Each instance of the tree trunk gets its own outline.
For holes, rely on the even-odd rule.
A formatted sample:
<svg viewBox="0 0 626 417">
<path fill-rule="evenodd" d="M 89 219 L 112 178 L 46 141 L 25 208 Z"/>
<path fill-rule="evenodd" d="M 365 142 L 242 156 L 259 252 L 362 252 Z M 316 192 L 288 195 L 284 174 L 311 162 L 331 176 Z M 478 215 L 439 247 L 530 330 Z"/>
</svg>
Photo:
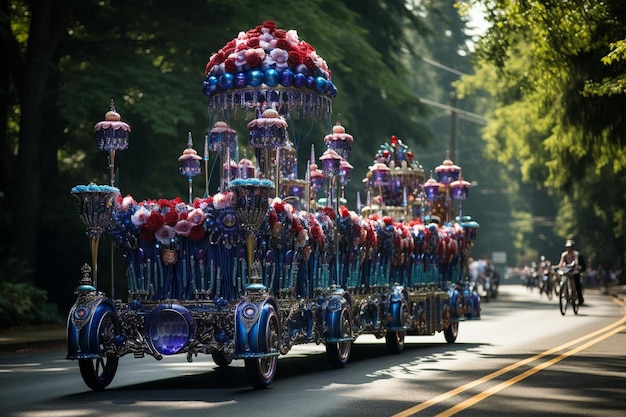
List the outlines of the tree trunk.
<svg viewBox="0 0 626 417">
<path fill-rule="evenodd" d="M 65 32 L 69 12 L 68 7 L 70 2 L 61 0 L 57 1 L 31 1 L 32 15 L 23 78 L 19 92 L 21 111 L 19 148 L 14 174 L 14 188 L 12 238 L 18 255 L 33 266 L 37 257 L 38 223 L 40 206 L 41 158 L 41 141 L 46 140 L 42 125 L 44 96 L 50 74 L 56 70 L 56 63 L 53 58 L 60 40 Z"/>
</svg>

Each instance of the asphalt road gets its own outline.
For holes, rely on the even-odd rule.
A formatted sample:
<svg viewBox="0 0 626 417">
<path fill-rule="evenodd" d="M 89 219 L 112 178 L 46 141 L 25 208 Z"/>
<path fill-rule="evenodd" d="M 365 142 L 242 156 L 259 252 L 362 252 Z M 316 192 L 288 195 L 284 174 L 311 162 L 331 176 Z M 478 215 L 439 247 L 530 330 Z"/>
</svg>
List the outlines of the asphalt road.
<svg viewBox="0 0 626 417">
<path fill-rule="evenodd" d="M 483 320 L 461 323 L 457 344 L 447 344 L 443 335 L 407 338 L 405 351 L 396 355 L 388 354 L 384 342 L 371 337 L 359 338 L 353 348 L 350 363 L 343 369 L 330 369 L 323 346 L 309 345 L 299 346 L 280 358 L 276 380 L 265 390 L 253 390 L 248 385 L 242 361 L 235 361 L 226 369 L 218 369 L 209 356 L 198 356 L 189 364 L 183 354 L 162 359 L 122 357 L 114 382 L 103 392 L 91 392 L 83 383 L 76 363 L 65 360 L 64 350 L 0 354 L 0 415 L 7 417 L 93 417 L 97 416 L 170 417 L 207 415 L 246 416 L 452 416 L 624 416 L 626 408 L 626 307 L 617 299 L 588 291 L 585 304 L 576 317 L 571 310 L 561 317 L 556 300 L 548 301 L 518 285 L 502 286 L 499 298 L 483 305 Z"/>
</svg>

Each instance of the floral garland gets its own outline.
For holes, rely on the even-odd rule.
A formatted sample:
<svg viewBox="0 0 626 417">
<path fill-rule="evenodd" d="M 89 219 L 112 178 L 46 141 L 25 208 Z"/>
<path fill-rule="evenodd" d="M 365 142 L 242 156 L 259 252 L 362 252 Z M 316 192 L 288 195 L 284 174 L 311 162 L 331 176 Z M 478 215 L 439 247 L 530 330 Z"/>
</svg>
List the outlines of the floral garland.
<svg viewBox="0 0 626 417">
<path fill-rule="evenodd" d="M 207 216 L 205 211 L 213 205 L 214 198 L 210 197 L 206 199 L 195 199 L 192 206 L 187 205 L 178 197 L 171 200 L 163 199 L 142 201 L 138 203 L 129 195 L 122 197 L 118 194 L 114 215 L 114 226 L 111 233 L 120 244 L 127 233 L 137 233 L 141 239 L 150 244 L 156 240 L 163 245 L 172 246 L 178 236 L 184 236 L 195 242 L 204 238 L 206 232 L 205 223 Z"/>
<path fill-rule="evenodd" d="M 331 208 L 323 208 L 314 213 L 299 211 L 279 198 L 274 198 L 271 203 L 261 233 L 268 235 L 270 245 L 275 248 L 319 251 L 332 253 L 335 249 L 332 244 L 337 227 L 342 240 L 342 246 L 347 252 L 362 251 L 368 257 L 374 253 L 391 260 L 395 264 L 402 263 L 412 253 L 419 259 L 425 256 L 432 262 L 447 264 L 453 262 L 464 242 L 464 231 L 460 225 L 440 226 L 435 224 L 425 225 L 416 220 L 406 225 L 395 221 L 389 216 L 372 215 L 365 219 L 341 205 L 338 214 Z M 148 200 L 137 202 L 129 195 L 123 197 L 117 193 L 113 213 L 114 222 L 109 231 L 117 244 L 132 245 L 138 238 L 148 244 L 159 244 L 170 249 L 178 249 L 182 238 L 194 242 L 207 238 L 209 243 L 232 247 L 243 242 L 243 234 L 232 206 L 233 192 L 221 192 L 208 198 L 196 198 L 191 205 L 184 203 L 181 198 Z"/>
</svg>

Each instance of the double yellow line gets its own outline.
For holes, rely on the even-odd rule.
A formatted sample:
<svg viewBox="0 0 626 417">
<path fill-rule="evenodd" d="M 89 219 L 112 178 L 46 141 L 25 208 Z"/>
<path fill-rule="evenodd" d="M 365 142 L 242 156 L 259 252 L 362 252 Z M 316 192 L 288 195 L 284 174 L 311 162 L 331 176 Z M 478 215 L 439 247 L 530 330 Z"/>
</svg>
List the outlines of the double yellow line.
<svg viewBox="0 0 626 417">
<path fill-rule="evenodd" d="M 614 323 L 591 333 L 505 367 L 485 376 L 428 400 L 392 416 L 393 417 L 406 417 L 414 415 L 441 402 L 445 401 L 477 386 L 546 356 L 554 354 L 590 339 L 592 340 L 565 352 L 549 360 L 545 361 L 522 373 L 481 392 L 466 400 L 440 413 L 435 417 L 446 417 L 451 416 L 470 407 L 508 387 L 530 376 L 559 362 L 564 359 L 588 348 L 626 329 L 626 305 L 618 299 L 612 300 L 624 307 L 624 316 Z"/>
</svg>

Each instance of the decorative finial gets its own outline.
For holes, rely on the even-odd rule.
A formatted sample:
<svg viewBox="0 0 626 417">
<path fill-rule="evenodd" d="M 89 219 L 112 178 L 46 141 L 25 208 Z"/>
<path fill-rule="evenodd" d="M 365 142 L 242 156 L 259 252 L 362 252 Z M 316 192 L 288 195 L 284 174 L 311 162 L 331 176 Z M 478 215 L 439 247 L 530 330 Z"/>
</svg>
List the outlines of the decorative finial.
<svg viewBox="0 0 626 417">
<path fill-rule="evenodd" d="M 81 269 L 82 279 L 81 277 L 80 284 L 83 285 L 92 285 L 92 281 L 91 276 L 92 269 L 89 265 L 89 264 L 85 263 Z"/>
<path fill-rule="evenodd" d="M 188 132 L 188 135 L 187 148 L 191 149 L 193 146 L 192 137 L 192 133 L 190 132 Z"/>
</svg>

